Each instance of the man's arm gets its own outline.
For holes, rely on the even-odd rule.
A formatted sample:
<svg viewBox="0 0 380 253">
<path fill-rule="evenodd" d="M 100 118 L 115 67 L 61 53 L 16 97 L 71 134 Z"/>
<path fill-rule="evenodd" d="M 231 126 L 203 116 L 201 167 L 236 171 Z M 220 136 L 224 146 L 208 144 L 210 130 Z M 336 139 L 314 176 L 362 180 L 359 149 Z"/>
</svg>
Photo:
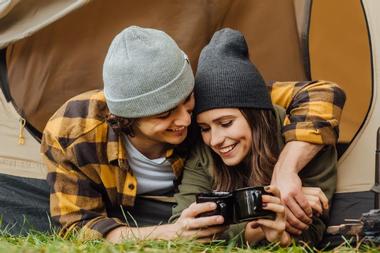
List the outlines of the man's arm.
<svg viewBox="0 0 380 253">
<path fill-rule="evenodd" d="M 101 193 L 94 188 L 94 183 L 77 168 L 72 160 L 73 154 L 67 153 L 51 135 L 45 132 L 43 136 L 41 148 L 42 156 L 44 162 L 48 168 L 47 182 L 50 188 L 50 210 L 52 218 L 61 224 L 62 228 L 60 234 L 65 237 L 69 236 L 74 231 L 79 232 L 79 237 L 84 240 L 97 239 L 101 238 L 110 231 L 125 224 L 118 219 L 107 217 L 106 211 Z"/>
<path fill-rule="evenodd" d="M 343 107 L 346 99 L 344 91 L 336 84 L 328 81 L 310 81 L 306 82 L 274 82 L 268 87 L 270 91 L 272 102 L 286 109 L 286 115 L 282 131 L 286 142 L 295 141 L 304 141 L 310 143 L 326 145 L 335 145 L 338 139 L 339 133 L 339 124 Z"/>
<path fill-rule="evenodd" d="M 73 231 L 78 232 L 78 237 L 82 240 L 90 240 L 104 238 L 115 243 L 119 243 L 125 240 L 159 239 L 170 240 L 180 237 L 190 239 L 198 239 L 206 242 L 211 240 L 215 235 L 220 233 L 225 230 L 225 227 L 220 226 L 224 221 L 222 216 L 203 217 L 197 218 L 198 214 L 214 210 L 216 207 L 215 203 L 204 203 L 190 206 L 184 210 L 177 221 L 173 224 L 135 228 L 130 227 L 116 218 L 108 217 L 103 198 L 102 193 L 97 190 L 95 186 L 95 182 L 75 165 L 75 154 L 73 154 L 71 149 L 67 150 L 63 149 L 52 135 L 45 131 L 43 137 L 41 149 L 43 159 L 48 168 L 48 174 L 47 181 L 51 189 L 50 200 L 50 206 L 52 218 L 58 221 L 63 227 L 59 234 L 65 237 L 69 236 Z M 96 179 L 96 174 L 91 177 Z M 93 167 L 90 171 L 96 170 Z"/>
<path fill-rule="evenodd" d="M 208 203 L 191 204 L 188 208 L 184 209 L 176 222 L 172 224 L 159 225 L 155 226 L 136 228 L 126 227 L 128 226 L 119 227 L 109 232 L 106 236 L 107 240 L 114 243 L 120 243 L 125 240 L 153 240 L 157 239 L 164 240 L 172 240 L 177 238 L 188 239 L 196 239 L 202 242 L 209 242 L 214 239 L 216 234 L 219 234 L 224 231 L 227 227 L 219 225 L 224 222 L 223 216 L 218 215 L 206 217 L 201 217 L 197 218 L 198 215 L 202 213 L 212 211 L 216 209 L 216 204 L 208 202 Z"/>
<path fill-rule="evenodd" d="M 300 141 L 287 142 L 283 149 L 275 166 L 272 177 L 271 184 L 276 185 L 281 191 L 282 200 L 283 200 L 285 204 L 291 211 L 287 213 L 287 230 L 293 234 L 301 234 L 301 230 L 306 230 L 312 221 L 312 210 L 307 200 L 302 192 L 302 182 L 298 175 L 298 174 L 305 166 L 321 149 L 324 145 L 313 144 Z"/>
<path fill-rule="evenodd" d="M 334 83 L 323 81 L 315 81 L 311 82 L 275 82 L 270 86 L 271 96 L 274 103 L 286 108 L 286 116 L 282 131 L 285 138 L 286 144 L 274 169 L 272 183 L 279 187 L 285 203 L 290 210 L 288 217 L 288 231 L 295 234 L 300 234 L 302 230 L 306 229 L 311 222 L 311 208 L 301 190 L 302 184 L 298 174 L 303 168 L 321 149 L 325 145 L 335 145 L 339 135 L 338 127 L 341 114 L 345 101 L 345 95 L 342 89 Z"/>
</svg>

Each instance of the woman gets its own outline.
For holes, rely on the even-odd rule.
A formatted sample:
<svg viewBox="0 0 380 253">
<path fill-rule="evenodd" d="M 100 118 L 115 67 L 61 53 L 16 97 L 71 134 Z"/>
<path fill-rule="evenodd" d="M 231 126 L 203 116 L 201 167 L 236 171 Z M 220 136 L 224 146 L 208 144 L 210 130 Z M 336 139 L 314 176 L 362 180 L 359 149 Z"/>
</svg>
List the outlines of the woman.
<svg viewBox="0 0 380 253">
<path fill-rule="evenodd" d="M 240 32 L 229 29 L 223 29 L 215 33 L 208 46 L 203 49 L 199 61 L 195 85 L 195 97 L 196 103 L 194 112 L 204 142 L 208 147 L 200 144 L 186 165 L 179 194 L 176 195 L 178 205 L 174 211 L 173 221 L 179 213 L 193 201 L 195 193 L 215 190 L 220 191 L 230 191 L 243 187 L 270 184 L 273 169 L 283 145 L 282 135 L 280 131 L 285 112 L 282 108 L 273 106 L 263 80 L 260 74 L 253 64 L 249 61 L 247 45 L 244 38 Z M 335 190 L 336 176 L 336 156 L 334 147 L 330 146 L 323 149 L 302 171 L 300 175 L 304 187 L 303 191 L 314 210 L 314 214 L 309 229 L 294 239 L 301 239 L 312 244 L 319 242 L 322 238 L 325 226 L 319 216 L 323 214 Z M 285 208 L 281 202 L 278 188 L 269 185 L 266 190 L 275 196 L 263 196 L 264 208 L 276 212 L 276 221 L 261 219 L 245 224 L 234 225 L 222 235 L 230 237 L 237 235 L 244 229 L 244 241 L 250 243 L 256 243 L 265 239 L 270 242 L 278 242 L 282 245 L 288 245 L 292 238 L 285 230 L 286 220 Z"/>
</svg>

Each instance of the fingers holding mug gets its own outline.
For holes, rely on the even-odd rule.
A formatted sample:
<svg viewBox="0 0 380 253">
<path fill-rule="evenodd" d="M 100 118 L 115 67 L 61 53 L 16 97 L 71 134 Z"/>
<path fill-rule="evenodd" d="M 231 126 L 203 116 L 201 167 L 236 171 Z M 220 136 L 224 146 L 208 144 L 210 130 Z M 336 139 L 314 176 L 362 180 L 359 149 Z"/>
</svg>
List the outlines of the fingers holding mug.
<svg viewBox="0 0 380 253">
<path fill-rule="evenodd" d="M 274 212 L 276 215 L 276 220 L 278 219 L 282 219 L 286 220 L 286 215 L 285 206 L 280 202 L 274 198 L 274 202 L 267 202 L 262 204 L 262 208 L 265 210 L 269 210 Z"/>
<path fill-rule="evenodd" d="M 281 194 L 279 188 L 277 186 L 273 185 L 269 185 L 264 187 L 265 192 L 270 193 L 279 198 L 281 198 Z"/>
<path fill-rule="evenodd" d="M 271 203 L 282 204 L 282 202 L 280 198 L 272 195 L 264 194 L 262 196 L 262 200 L 263 204 L 266 203 Z"/>
<path fill-rule="evenodd" d="M 213 202 L 197 203 L 193 202 L 189 207 L 184 210 L 183 211 L 181 215 L 182 218 L 193 218 L 203 213 L 212 211 L 216 209 L 217 207 L 218 206 L 214 203 Z"/>
</svg>

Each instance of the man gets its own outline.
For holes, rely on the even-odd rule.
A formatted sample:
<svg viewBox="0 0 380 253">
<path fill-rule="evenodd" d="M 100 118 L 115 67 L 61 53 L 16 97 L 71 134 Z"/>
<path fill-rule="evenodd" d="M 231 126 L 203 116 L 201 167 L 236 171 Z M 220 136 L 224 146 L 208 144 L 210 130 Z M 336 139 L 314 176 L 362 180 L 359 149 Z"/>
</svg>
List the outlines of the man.
<svg viewBox="0 0 380 253">
<path fill-rule="evenodd" d="M 171 214 L 171 199 L 181 175 L 188 148 L 185 141 L 191 121 L 191 113 L 195 103 L 192 93 L 194 85 L 194 77 L 187 57 L 166 33 L 156 30 L 132 26 L 127 28 L 114 38 L 107 54 L 103 68 L 104 90 L 89 91 L 69 100 L 50 119 L 44 131 L 41 150 L 49 171 L 47 179 L 51 189 L 51 216 L 63 226 L 63 235 L 77 229 L 84 239 L 105 238 L 113 242 L 134 238 L 147 239 L 171 239 L 181 236 L 187 238 L 197 237 L 204 241 L 211 240 L 213 235 L 224 230 L 223 226 L 215 226 L 224 222 L 219 216 L 196 218 L 197 214 L 215 209 L 215 205 L 205 204 L 192 205 L 184 211 L 175 224 L 155 225 L 167 221 Z M 293 94 L 297 97 L 309 92 L 307 85 L 298 86 L 293 83 L 273 86 L 272 94 L 277 94 L 285 90 L 298 91 L 293 93 L 284 93 L 289 106 Z M 309 151 L 299 150 L 300 155 L 293 160 L 306 160 L 315 153 L 314 148 Z M 309 127 L 290 127 L 284 136 Z M 287 163 L 286 154 L 279 169 L 279 174 L 283 173 Z M 331 89 L 325 89 L 327 99 L 332 103 Z M 339 118 L 340 110 L 335 110 L 333 115 L 327 114 L 334 119 Z M 306 100 L 301 106 L 317 107 Z M 320 93 L 314 94 L 313 103 Z M 328 88 L 336 85 L 327 83 Z M 134 229 L 135 225 L 144 226 Z M 321 144 L 330 144 L 322 140 Z M 321 116 L 325 115 L 322 107 Z M 329 125 L 331 129 L 337 125 Z M 290 140 L 296 140 L 297 135 Z"/>
</svg>

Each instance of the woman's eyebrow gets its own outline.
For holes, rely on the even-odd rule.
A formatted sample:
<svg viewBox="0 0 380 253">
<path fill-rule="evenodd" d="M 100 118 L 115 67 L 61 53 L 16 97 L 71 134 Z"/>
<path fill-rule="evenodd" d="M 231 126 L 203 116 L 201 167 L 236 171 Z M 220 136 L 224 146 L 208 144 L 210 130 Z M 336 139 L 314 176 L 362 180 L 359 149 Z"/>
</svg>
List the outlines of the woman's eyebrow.
<svg viewBox="0 0 380 253">
<path fill-rule="evenodd" d="M 221 116 L 217 118 L 212 120 L 214 122 L 215 122 L 226 119 L 231 119 L 235 117 L 232 115 L 224 115 L 222 116 Z"/>
<path fill-rule="evenodd" d="M 232 115 L 224 115 L 222 116 L 221 116 L 212 120 L 213 123 L 214 121 L 214 123 L 221 120 L 228 119 L 232 119 L 235 117 Z M 197 122 L 197 124 L 206 124 L 208 123 L 201 122 Z"/>
</svg>

